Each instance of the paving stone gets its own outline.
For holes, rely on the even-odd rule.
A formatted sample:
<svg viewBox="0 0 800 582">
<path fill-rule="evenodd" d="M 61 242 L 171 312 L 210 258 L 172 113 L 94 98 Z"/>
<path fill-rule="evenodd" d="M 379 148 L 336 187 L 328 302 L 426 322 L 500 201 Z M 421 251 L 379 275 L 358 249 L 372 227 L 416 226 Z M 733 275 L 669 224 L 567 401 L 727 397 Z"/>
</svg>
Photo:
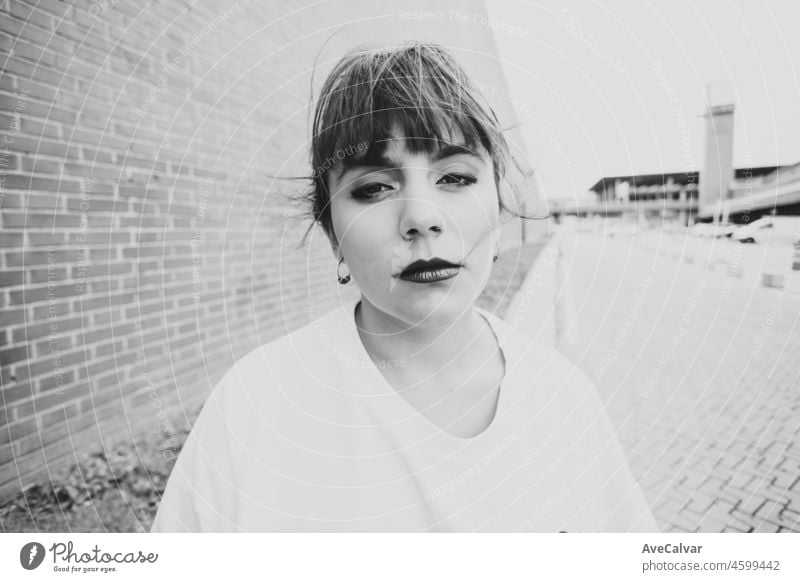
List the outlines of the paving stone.
<svg viewBox="0 0 800 582">
<path fill-rule="evenodd" d="M 794 531 L 800 528 L 800 337 L 796 324 L 800 315 L 800 301 L 788 292 L 781 302 L 779 315 L 765 332 L 763 326 L 775 301 L 775 292 L 734 279 L 723 296 L 724 273 L 702 272 L 705 286 L 699 285 L 697 266 L 682 265 L 645 249 L 629 248 L 617 241 L 612 253 L 601 238 L 578 242 L 570 259 L 568 283 L 581 307 L 572 323 L 581 333 L 568 352 L 590 375 L 597 369 L 620 333 L 645 273 L 654 278 L 631 326 L 626 327 L 622 349 L 596 385 L 619 432 L 620 441 L 626 451 L 637 451 L 628 460 L 648 499 L 658 499 L 653 510 L 658 519 L 670 522 L 665 531 Z M 686 331 L 675 340 L 679 321 Z M 618 256 L 630 257 L 623 265 L 616 262 Z M 643 398 L 643 385 L 649 389 Z"/>
</svg>

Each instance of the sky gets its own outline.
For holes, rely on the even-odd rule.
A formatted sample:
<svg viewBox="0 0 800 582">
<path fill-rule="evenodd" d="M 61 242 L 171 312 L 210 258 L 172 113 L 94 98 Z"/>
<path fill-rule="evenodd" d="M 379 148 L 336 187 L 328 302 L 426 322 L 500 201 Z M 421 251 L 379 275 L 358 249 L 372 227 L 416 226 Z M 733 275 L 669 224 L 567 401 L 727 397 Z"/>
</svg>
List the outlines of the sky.
<svg viewBox="0 0 800 582">
<path fill-rule="evenodd" d="M 790 0 L 771 2 L 749 0 L 688 2 L 572 1 L 555 3 L 520 0 L 487 1 L 490 20 L 526 142 L 531 161 L 544 194 L 551 199 L 580 197 L 602 176 L 702 170 L 705 133 L 704 115 L 709 97 L 713 103 L 734 102 L 734 167 L 752 167 L 800 162 L 800 36 L 796 31 L 800 16 L 800 3 Z"/>
</svg>

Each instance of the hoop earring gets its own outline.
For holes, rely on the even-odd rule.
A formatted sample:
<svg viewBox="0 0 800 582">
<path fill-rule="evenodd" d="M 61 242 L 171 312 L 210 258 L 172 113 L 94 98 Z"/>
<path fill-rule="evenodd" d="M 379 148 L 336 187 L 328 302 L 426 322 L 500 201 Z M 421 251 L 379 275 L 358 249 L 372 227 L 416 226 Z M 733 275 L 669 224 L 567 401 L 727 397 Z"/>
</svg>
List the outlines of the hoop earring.
<svg viewBox="0 0 800 582">
<path fill-rule="evenodd" d="M 345 285 L 351 280 L 351 276 L 349 272 L 349 269 L 344 261 L 343 257 L 339 262 L 337 266 L 337 277 L 339 284 Z M 344 263 L 346 271 L 346 275 L 342 275 L 341 268 Z"/>
</svg>

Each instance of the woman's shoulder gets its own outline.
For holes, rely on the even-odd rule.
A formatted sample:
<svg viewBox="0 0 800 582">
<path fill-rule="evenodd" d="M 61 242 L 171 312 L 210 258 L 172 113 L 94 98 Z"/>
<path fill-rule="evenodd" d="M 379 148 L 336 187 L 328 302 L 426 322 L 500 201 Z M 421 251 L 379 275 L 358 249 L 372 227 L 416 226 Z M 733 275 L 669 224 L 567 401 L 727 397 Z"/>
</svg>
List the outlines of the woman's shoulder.
<svg viewBox="0 0 800 582">
<path fill-rule="evenodd" d="M 309 310 L 309 321 L 291 331 L 262 344 L 254 348 L 236 361 L 234 367 L 244 371 L 249 370 L 262 370 L 266 367 L 274 368 L 284 365 L 295 365 L 298 359 L 309 361 L 319 356 L 331 352 L 331 346 L 341 342 L 341 330 L 349 323 L 347 310 L 350 306 L 344 305 L 333 309 L 318 317 L 313 310 Z"/>
<path fill-rule="evenodd" d="M 229 401 L 233 399 L 240 400 L 244 393 L 254 393 L 269 397 L 277 392 L 269 388 L 295 386 L 296 390 L 312 381 L 319 380 L 336 373 L 340 363 L 335 356 L 351 348 L 345 345 L 351 335 L 345 332 L 347 325 L 352 325 L 348 312 L 350 305 L 342 305 L 318 317 L 310 310 L 311 320 L 290 332 L 253 348 L 233 364 L 220 379 L 212 393 L 216 399 Z"/>
</svg>

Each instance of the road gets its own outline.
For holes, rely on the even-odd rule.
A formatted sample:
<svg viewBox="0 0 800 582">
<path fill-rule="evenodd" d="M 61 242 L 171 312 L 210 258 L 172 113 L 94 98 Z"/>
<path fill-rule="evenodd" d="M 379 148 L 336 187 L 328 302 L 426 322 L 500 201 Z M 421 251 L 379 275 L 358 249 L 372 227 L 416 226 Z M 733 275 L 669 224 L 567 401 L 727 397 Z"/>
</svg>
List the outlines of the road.
<svg viewBox="0 0 800 582">
<path fill-rule="evenodd" d="M 800 271 L 792 279 L 788 249 L 739 244 L 729 240 L 699 239 L 650 231 L 635 236 L 582 233 L 560 236 L 563 255 L 558 267 L 560 312 L 557 335 L 561 350 L 589 375 L 605 400 L 635 477 L 639 480 L 663 531 L 740 532 L 800 531 L 800 295 L 797 291 Z M 783 275 L 783 289 L 763 285 L 763 272 Z"/>
</svg>

